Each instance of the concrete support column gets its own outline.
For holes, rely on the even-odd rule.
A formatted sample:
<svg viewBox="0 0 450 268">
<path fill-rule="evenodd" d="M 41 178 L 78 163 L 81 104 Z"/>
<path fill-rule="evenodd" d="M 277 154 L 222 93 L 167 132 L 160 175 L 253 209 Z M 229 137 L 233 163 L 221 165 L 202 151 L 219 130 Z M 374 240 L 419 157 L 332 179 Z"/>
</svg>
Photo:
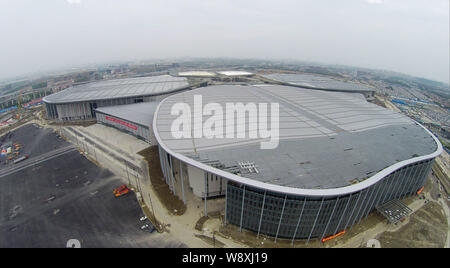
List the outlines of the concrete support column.
<svg viewBox="0 0 450 268">
<path fill-rule="evenodd" d="M 301 212 L 299 215 L 298 221 L 296 227 L 291 243 L 293 245 L 294 245 L 294 241 L 297 235 L 299 224 L 300 224 L 304 209 L 307 201 L 307 197 L 305 196 Z"/>
<path fill-rule="evenodd" d="M 403 188 L 402 186 L 401 188 L 400 195 L 399 199 L 402 199 L 406 193 L 405 191 L 407 188 L 407 186 L 411 179 L 412 173 L 414 170 L 414 168 L 410 167 L 409 166 L 407 173 L 406 171 L 405 177 L 406 177 L 403 182 L 404 182 Z"/>
<path fill-rule="evenodd" d="M 381 200 L 380 201 L 381 204 L 384 204 L 386 200 L 389 195 L 389 190 L 391 187 L 393 183 L 394 179 L 394 174 L 390 174 L 388 179 L 390 180 L 387 184 L 387 186 L 385 190 Z"/>
<path fill-rule="evenodd" d="M 322 235 L 321 239 L 323 239 L 325 235 L 331 221 L 334 215 L 337 205 L 339 201 L 339 197 L 338 195 L 336 202 L 335 200 L 335 205 L 329 219 Z"/>
<path fill-rule="evenodd" d="M 431 170 L 434 163 L 434 161 L 430 161 L 425 167 L 425 171 L 417 187 L 418 188 L 419 188 L 424 185 L 425 182 L 429 175 Z"/>
<path fill-rule="evenodd" d="M 169 185 L 168 180 L 168 176 L 169 176 L 167 172 L 167 168 L 166 159 L 167 156 L 165 151 L 162 148 L 162 154 L 161 158 L 162 156 L 163 169 L 164 177 L 167 184 Z"/>
<path fill-rule="evenodd" d="M 266 195 L 267 190 L 266 192 L 265 190 L 264 194 L 263 201 L 261 209 L 261 213 L 259 223 L 257 237 L 258 239 L 259 237 L 261 226 L 264 210 Z"/>
<path fill-rule="evenodd" d="M 204 216 L 208 217 L 207 208 L 207 172 L 204 172 Z"/>
<path fill-rule="evenodd" d="M 225 187 L 226 187 L 225 192 L 225 211 L 224 220 L 224 224 L 227 225 L 227 214 L 228 204 L 227 206 L 228 200 L 228 194 L 227 190 L 228 188 L 228 182 L 227 180 Z"/>
<path fill-rule="evenodd" d="M 402 178 L 405 172 L 405 168 L 404 170 L 399 170 L 398 173 L 397 179 L 396 179 L 397 181 L 392 190 L 393 190 L 391 194 L 390 200 L 391 198 L 391 200 L 395 198 L 399 188 L 400 188 Z"/>
<path fill-rule="evenodd" d="M 398 179 L 399 173 L 400 172 L 395 172 L 397 173 L 391 174 L 392 178 L 391 179 L 391 183 L 389 185 L 389 190 L 386 194 L 386 196 L 384 200 L 383 198 L 383 203 L 387 203 L 386 202 L 391 200 L 393 191 L 396 183 Z"/>
<path fill-rule="evenodd" d="M 171 180 L 173 194 L 176 196 L 175 180 L 174 176 L 173 172 L 174 174 L 173 164 L 173 160 L 171 155 L 169 155 L 170 164 L 169 162 L 168 164 L 169 168 L 169 172 Z"/>
<path fill-rule="evenodd" d="M 425 181 L 429 174 L 430 165 L 431 161 L 429 162 L 425 164 L 424 164 L 423 168 L 423 172 L 419 181 L 417 185 L 416 189 L 419 189 L 421 186 L 423 184 L 421 183 Z"/>
<path fill-rule="evenodd" d="M 162 154 L 162 150 L 160 146 L 158 146 L 159 155 L 160 163 L 161 170 L 164 178 L 166 177 L 164 168 L 164 164 Z"/>
<path fill-rule="evenodd" d="M 337 234 L 338 231 L 341 223 L 347 211 L 349 203 L 350 203 L 352 196 L 352 194 L 350 194 L 350 195 L 347 202 L 343 212 L 338 223 L 334 232 L 334 234 Z"/>
<path fill-rule="evenodd" d="M 358 198 L 354 206 L 353 207 L 352 211 L 349 218 L 348 219 L 346 224 L 344 228 L 344 230 L 346 230 L 348 226 L 349 225 L 351 220 L 353 216 L 357 206 L 361 197 L 362 193 L 363 192 L 359 192 L 358 194 Z"/>
<path fill-rule="evenodd" d="M 415 177 L 417 173 L 418 167 L 418 165 L 414 166 L 413 164 L 409 169 L 410 169 L 409 177 L 405 184 L 405 186 L 402 190 L 402 193 L 401 198 L 405 198 L 406 197 L 408 192 L 409 192 L 410 186 L 414 180 Z"/>
<path fill-rule="evenodd" d="M 285 195 L 285 197 L 282 210 L 280 217 L 279 223 L 277 229 L 277 231 L 275 239 L 275 243 L 276 243 L 279 231 L 283 217 L 285 206 L 287 198 L 287 195 Z"/>
<path fill-rule="evenodd" d="M 386 190 L 390 187 L 388 186 L 390 183 L 388 180 L 390 177 L 389 177 L 385 179 L 386 181 L 383 183 L 385 184 L 381 193 L 380 194 L 379 198 L 376 202 L 375 207 L 379 205 L 377 204 L 383 204 L 383 200 L 385 197 Z"/>
<path fill-rule="evenodd" d="M 380 193 L 382 186 L 382 182 L 384 181 L 379 181 L 381 182 L 378 182 L 375 188 L 379 188 L 376 191 L 376 193 L 369 206 L 367 210 L 365 215 L 365 219 L 367 219 L 368 215 L 369 215 L 371 210 L 374 206 L 374 204 L 377 205 L 375 204 L 377 199 L 378 199 L 379 191 Z"/>
<path fill-rule="evenodd" d="M 170 168 L 168 160 L 168 155 L 165 151 L 164 156 L 164 161 L 166 169 L 166 176 L 167 174 L 166 182 L 169 186 L 170 189 L 173 193 L 172 185 L 171 181 Z"/>
<path fill-rule="evenodd" d="M 179 171 L 180 180 L 181 184 L 182 194 L 183 203 L 186 204 L 185 194 L 184 187 L 183 169 L 182 161 L 180 160 L 179 160 L 179 167 L 180 173 Z"/>
<path fill-rule="evenodd" d="M 364 199 L 361 200 L 361 204 L 360 205 L 357 213 L 354 218 L 354 219 L 350 228 L 352 228 L 358 219 L 359 216 L 362 208 L 363 207 L 368 195 L 369 189 L 367 189 L 365 190 Z M 362 195 L 362 192 L 361 193 Z"/>
<path fill-rule="evenodd" d="M 394 193 L 394 191 L 400 175 L 400 171 L 396 171 L 392 179 L 392 182 L 390 186 L 390 192 L 388 197 L 386 201 L 384 202 L 392 200 Z"/>
<path fill-rule="evenodd" d="M 369 198 L 365 203 L 364 210 L 363 208 L 361 215 L 360 213 L 358 224 L 360 223 L 365 214 L 366 210 L 370 210 L 369 204 L 371 204 L 372 198 L 374 193 L 377 189 L 376 185 L 373 186 L 369 188 L 370 192 L 371 192 Z"/>
<path fill-rule="evenodd" d="M 305 244 L 309 244 L 309 242 L 315 228 L 315 226 L 319 217 L 321 211 L 322 205 L 323 207 L 324 198 L 322 198 L 322 201 L 321 201 L 319 209 L 314 221 L 311 231 L 307 240 L 307 243 Z"/>
<path fill-rule="evenodd" d="M 430 174 L 432 170 L 432 166 L 434 165 L 434 160 L 431 160 L 428 165 L 428 168 L 425 174 L 425 175 L 422 180 L 420 184 L 419 183 L 419 187 L 420 185 L 424 185 L 426 180 Z"/>
<path fill-rule="evenodd" d="M 242 231 L 242 227 L 243 217 L 244 209 L 245 193 L 245 184 L 243 187 L 242 203 L 241 210 L 240 225 L 239 231 L 241 232 Z"/>
<path fill-rule="evenodd" d="M 410 191 L 410 196 L 414 194 L 416 190 L 420 187 L 418 187 L 423 175 L 424 175 L 426 165 L 425 162 L 422 162 L 418 167 L 418 171 L 415 177 L 415 179 L 413 183 L 412 184 Z"/>
</svg>

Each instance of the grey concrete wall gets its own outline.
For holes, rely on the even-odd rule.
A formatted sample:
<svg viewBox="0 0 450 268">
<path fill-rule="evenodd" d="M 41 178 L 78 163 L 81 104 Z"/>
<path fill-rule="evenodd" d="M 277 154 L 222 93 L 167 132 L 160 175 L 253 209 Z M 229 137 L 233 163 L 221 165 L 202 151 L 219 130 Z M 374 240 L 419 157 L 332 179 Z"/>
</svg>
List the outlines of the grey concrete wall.
<svg viewBox="0 0 450 268">
<path fill-rule="evenodd" d="M 87 153 L 86 156 L 100 164 L 104 168 L 108 169 L 117 176 L 125 183 L 135 188 L 139 188 L 139 183 L 149 183 L 148 171 L 146 167 L 146 163 L 142 160 L 137 162 L 125 158 L 118 153 L 115 152 L 94 141 L 83 136 L 78 133 L 67 128 L 61 128 L 61 135 L 78 147 L 80 151 Z"/>
</svg>

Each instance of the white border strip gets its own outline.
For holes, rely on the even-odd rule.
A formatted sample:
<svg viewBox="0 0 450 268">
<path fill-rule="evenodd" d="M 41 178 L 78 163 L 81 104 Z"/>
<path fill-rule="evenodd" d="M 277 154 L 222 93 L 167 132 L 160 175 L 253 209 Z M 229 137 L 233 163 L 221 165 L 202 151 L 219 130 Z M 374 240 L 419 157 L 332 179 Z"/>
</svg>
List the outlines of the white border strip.
<svg viewBox="0 0 450 268">
<path fill-rule="evenodd" d="M 161 106 L 170 96 L 160 102 L 155 112 L 153 120 L 153 131 L 158 143 L 165 151 L 181 161 L 203 170 L 228 179 L 235 182 L 240 183 L 257 188 L 284 194 L 317 197 L 328 197 L 344 195 L 358 192 L 375 184 L 390 174 L 405 166 L 418 162 L 431 159 L 437 157 L 442 153 L 443 149 L 442 145 L 438 139 L 427 129 L 422 125 L 414 121 L 416 123 L 424 129 L 435 141 L 438 147 L 436 151 L 428 155 L 416 157 L 399 162 L 382 170 L 371 177 L 359 183 L 352 185 L 339 188 L 329 189 L 303 189 L 277 185 L 266 183 L 243 177 L 212 167 L 194 160 L 183 155 L 175 152 L 168 148 L 159 135 L 156 124 L 159 110 Z"/>
</svg>

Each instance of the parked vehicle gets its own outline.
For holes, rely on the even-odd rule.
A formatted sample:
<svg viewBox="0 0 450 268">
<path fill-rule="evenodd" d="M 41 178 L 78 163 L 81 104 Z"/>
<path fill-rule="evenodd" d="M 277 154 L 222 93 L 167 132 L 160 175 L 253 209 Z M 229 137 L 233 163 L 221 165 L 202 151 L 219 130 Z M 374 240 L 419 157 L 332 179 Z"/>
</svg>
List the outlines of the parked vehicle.
<svg viewBox="0 0 450 268">
<path fill-rule="evenodd" d="M 157 229 L 152 225 L 154 224 L 149 223 L 147 224 L 146 224 L 142 226 L 141 225 L 141 230 L 147 231 L 151 233 L 152 233 Z"/>
<path fill-rule="evenodd" d="M 25 160 L 28 159 L 29 156 L 28 155 L 24 155 L 24 156 L 18 158 L 13 161 L 13 164 L 16 164 Z"/>
</svg>

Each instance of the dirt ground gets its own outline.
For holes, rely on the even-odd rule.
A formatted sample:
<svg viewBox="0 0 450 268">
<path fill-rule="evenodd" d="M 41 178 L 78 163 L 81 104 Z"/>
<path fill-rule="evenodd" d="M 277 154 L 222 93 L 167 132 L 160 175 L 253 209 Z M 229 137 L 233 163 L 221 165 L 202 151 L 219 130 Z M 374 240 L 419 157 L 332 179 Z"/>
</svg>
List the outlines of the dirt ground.
<svg viewBox="0 0 450 268">
<path fill-rule="evenodd" d="M 385 232 L 377 239 L 381 242 L 381 247 L 388 248 L 443 248 L 445 244 L 447 233 L 447 221 L 441 206 L 435 202 L 430 202 L 411 216 L 408 224 L 394 232 Z"/>
<path fill-rule="evenodd" d="M 219 236 L 225 239 L 230 239 L 240 243 L 248 247 L 253 248 L 293 248 L 291 247 L 300 248 L 315 248 L 324 247 L 326 246 L 316 239 L 311 239 L 307 245 L 305 240 L 300 241 L 298 240 L 294 241 L 294 245 L 292 245 L 291 240 L 285 239 L 278 239 L 276 243 L 273 237 L 269 237 L 264 235 L 260 235 L 259 237 L 253 232 L 242 229 L 242 231 L 239 231 L 239 227 L 228 224 L 229 225 L 223 226 L 219 229 L 218 237 Z"/>
<path fill-rule="evenodd" d="M 202 231 L 203 229 L 204 224 L 209 218 L 210 217 L 204 216 L 202 217 L 196 222 L 195 229 L 198 231 Z"/>
<path fill-rule="evenodd" d="M 449 197 L 450 195 L 450 158 L 449 154 L 445 151 L 444 150 L 440 156 L 436 158 L 436 161 L 433 167 L 433 171 L 434 173 L 440 181 L 445 190 L 446 193 Z"/>
<path fill-rule="evenodd" d="M 22 114 L 22 118 L 16 122 L 10 125 L 6 126 L 0 128 L 0 135 L 2 135 L 20 127 L 25 124 L 32 120 L 34 117 L 35 119 L 35 113 L 36 113 L 38 109 L 37 108 L 33 108 L 28 110 L 27 110 Z"/>
<path fill-rule="evenodd" d="M 215 237 L 211 237 L 199 234 L 195 234 L 195 237 L 199 238 L 215 248 L 221 248 L 225 247 L 225 244 L 223 243 L 214 236 Z"/>
<path fill-rule="evenodd" d="M 80 126 L 87 127 L 95 124 L 98 122 L 95 120 L 92 120 L 88 121 L 76 121 L 64 122 L 60 122 L 48 121 L 48 124 L 54 126 Z"/>
<path fill-rule="evenodd" d="M 177 196 L 173 195 L 168 185 L 164 181 L 160 163 L 158 148 L 157 146 L 152 146 L 138 153 L 143 156 L 148 163 L 150 179 L 152 185 L 155 190 L 158 197 L 164 205 L 166 209 L 175 215 L 183 215 L 186 210 L 186 206 Z"/>
</svg>

